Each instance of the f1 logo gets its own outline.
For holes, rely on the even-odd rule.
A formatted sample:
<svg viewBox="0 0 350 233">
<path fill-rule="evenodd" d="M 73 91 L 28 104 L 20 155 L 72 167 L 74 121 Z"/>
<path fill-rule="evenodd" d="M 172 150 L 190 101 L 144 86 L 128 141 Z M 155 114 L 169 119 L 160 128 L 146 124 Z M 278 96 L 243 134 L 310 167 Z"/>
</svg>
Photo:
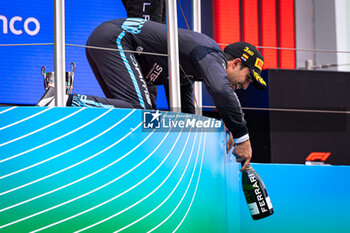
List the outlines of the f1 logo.
<svg viewBox="0 0 350 233">
<path fill-rule="evenodd" d="M 143 119 L 144 125 L 143 125 L 145 129 L 156 129 L 160 128 L 161 124 L 161 112 L 160 114 L 158 109 L 157 111 L 144 111 Z"/>
<path fill-rule="evenodd" d="M 324 162 L 325 161 L 326 161 L 331 154 L 330 152 L 314 152 L 310 153 L 308 157 L 304 160 L 308 161 L 312 161 L 319 160 Z"/>
</svg>

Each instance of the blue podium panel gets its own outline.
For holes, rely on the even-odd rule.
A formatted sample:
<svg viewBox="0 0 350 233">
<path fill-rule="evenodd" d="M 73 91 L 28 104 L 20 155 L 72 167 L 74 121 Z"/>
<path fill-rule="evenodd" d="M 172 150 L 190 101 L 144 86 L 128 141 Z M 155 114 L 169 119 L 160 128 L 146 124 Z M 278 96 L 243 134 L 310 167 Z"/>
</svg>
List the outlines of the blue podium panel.
<svg viewBox="0 0 350 233">
<path fill-rule="evenodd" d="M 229 163 L 225 163 L 225 145 L 224 130 L 222 126 L 214 130 L 200 127 L 179 128 L 169 127 L 146 129 L 144 111 L 123 109 L 69 108 L 11 107 L 13 108 L 0 108 L 0 231 L 11 232 L 140 232 L 150 231 L 163 232 L 167 231 L 192 232 L 222 232 L 238 230 L 238 218 L 233 223 L 227 224 L 227 217 L 238 216 L 232 209 L 239 210 L 238 201 L 229 201 L 233 206 L 227 209 L 227 196 L 226 179 Z M 174 114 L 178 117 L 208 121 L 208 118 L 182 114 Z M 238 169 L 231 167 L 230 174 L 238 174 Z M 159 112 L 163 118 L 172 113 Z M 239 182 L 235 182 L 232 189 L 237 189 Z"/>
<path fill-rule="evenodd" d="M 222 126 L 217 128 L 201 127 L 219 122 L 210 118 L 167 112 L 119 109 L 77 108 L 4 107 L 0 109 L 0 232 L 182 232 L 259 232 L 263 233 L 286 232 L 348 232 L 347 222 L 350 205 L 348 201 L 350 185 L 348 177 L 350 166 L 317 166 L 262 164 L 251 164 L 263 179 L 274 207 L 275 213 L 267 218 L 255 221 L 251 217 L 240 186 L 239 166 L 233 156 L 225 155 L 225 143 L 227 139 Z M 178 127 L 189 122 L 191 127 Z M 186 123 L 174 123 L 176 119 Z"/>
<path fill-rule="evenodd" d="M 263 179 L 266 186 L 274 208 L 275 213 L 267 218 L 256 221 L 252 220 L 250 215 L 241 190 L 241 207 L 240 222 L 241 232 L 278 233 L 293 233 L 297 232 L 304 233 L 327 233 L 331 232 L 344 233 L 350 232 L 348 221 L 350 216 L 349 212 L 350 206 L 349 198 L 350 186 L 349 176 L 350 170 L 350 166 L 323 166 L 315 165 L 311 166 L 303 165 L 271 164 L 254 164 L 252 165 Z"/>
</svg>

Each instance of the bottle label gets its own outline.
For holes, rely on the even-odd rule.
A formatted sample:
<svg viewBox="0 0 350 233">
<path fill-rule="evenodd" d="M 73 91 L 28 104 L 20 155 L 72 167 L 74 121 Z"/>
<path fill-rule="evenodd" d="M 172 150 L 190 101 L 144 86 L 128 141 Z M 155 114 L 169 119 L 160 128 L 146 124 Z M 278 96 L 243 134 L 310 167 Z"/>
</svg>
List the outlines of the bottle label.
<svg viewBox="0 0 350 233">
<path fill-rule="evenodd" d="M 266 202 L 269 210 L 270 208 L 270 211 L 273 207 L 270 199 L 268 195 L 266 198 Z"/>
<path fill-rule="evenodd" d="M 256 202 L 252 203 L 249 203 L 248 206 L 249 210 L 251 214 L 251 215 L 255 215 L 259 214 L 259 211 L 258 206 Z"/>
</svg>

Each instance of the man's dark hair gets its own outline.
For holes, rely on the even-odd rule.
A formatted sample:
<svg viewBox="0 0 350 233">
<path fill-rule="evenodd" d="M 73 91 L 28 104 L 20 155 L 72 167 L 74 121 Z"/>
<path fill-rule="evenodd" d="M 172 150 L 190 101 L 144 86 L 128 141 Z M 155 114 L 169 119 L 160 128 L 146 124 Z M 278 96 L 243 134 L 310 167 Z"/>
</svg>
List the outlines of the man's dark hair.
<svg viewBox="0 0 350 233">
<path fill-rule="evenodd" d="M 230 54 L 229 53 L 225 53 L 225 54 L 227 61 L 230 61 L 235 59 L 235 57 L 234 57 Z"/>
<path fill-rule="evenodd" d="M 231 61 L 237 58 L 231 55 L 232 54 L 225 53 L 225 54 L 227 61 Z M 247 66 L 242 62 L 241 61 L 241 65 L 240 70 L 244 69 L 245 67 L 249 67 Z"/>
</svg>

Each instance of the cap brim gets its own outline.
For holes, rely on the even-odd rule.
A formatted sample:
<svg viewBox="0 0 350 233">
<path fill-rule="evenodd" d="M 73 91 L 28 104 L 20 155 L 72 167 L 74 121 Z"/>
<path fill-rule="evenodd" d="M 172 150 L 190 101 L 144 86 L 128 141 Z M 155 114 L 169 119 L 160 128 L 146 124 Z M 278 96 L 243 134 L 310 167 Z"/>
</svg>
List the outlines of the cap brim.
<svg viewBox="0 0 350 233">
<path fill-rule="evenodd" d="M 263 90 L 267 88 L 267 84 L 266 83 L 260 75 L 260 74 L 253 69 L 250 69 L 253 81 L 253 83 L 252 83 L 254 87 L 260 90 Z"/>
</svg>

